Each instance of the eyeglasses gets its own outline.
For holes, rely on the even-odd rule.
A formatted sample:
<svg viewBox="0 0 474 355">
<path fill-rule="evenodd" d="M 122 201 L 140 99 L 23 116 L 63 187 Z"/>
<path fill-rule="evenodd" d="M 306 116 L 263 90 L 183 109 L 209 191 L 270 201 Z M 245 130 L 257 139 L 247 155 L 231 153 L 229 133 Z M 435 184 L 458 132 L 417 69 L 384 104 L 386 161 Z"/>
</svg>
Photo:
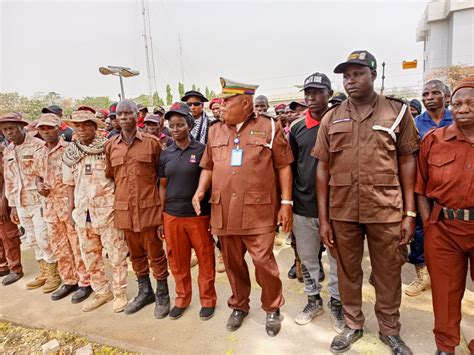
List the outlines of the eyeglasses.
<svg viewBox="0 0 474 355">
<path fill-rule="evenodd" d="M 202 103 L 200 102 L 188 102 L 187 105 L 191 107 L 192 106 L 193 106 L 197 107 L 202 105 Z"/>
</svg>

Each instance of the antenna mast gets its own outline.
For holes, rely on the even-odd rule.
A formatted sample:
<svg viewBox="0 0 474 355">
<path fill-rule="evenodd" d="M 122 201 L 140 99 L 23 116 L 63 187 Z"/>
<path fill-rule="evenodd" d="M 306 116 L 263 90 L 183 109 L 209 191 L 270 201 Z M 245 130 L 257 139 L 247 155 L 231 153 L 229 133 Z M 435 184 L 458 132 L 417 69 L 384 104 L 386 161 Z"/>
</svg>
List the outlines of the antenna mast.
<svg viewBox="0 0 474 355">
<path fill-rule="evenodd" d="M 151 34 L 151 27 L 148 0 L 141 0 L 142 5 L 143 27 L 143 34 L 145 49 L 146 64 L 147 68 L 147 72 L 149 91 L 149 95 L 150 105 L 153 105 L 153 95 L 156 91 L 156 81 L 154 60 L 153 45 Z"/>
<path fill-rule="evenodd" d="M 178 33 L 179 45 L 180 58 L 181 70 L 181 80 L 184 85 L 184 73 L 183 58 L 182 43 L 180 33 Z"/>
</svg>

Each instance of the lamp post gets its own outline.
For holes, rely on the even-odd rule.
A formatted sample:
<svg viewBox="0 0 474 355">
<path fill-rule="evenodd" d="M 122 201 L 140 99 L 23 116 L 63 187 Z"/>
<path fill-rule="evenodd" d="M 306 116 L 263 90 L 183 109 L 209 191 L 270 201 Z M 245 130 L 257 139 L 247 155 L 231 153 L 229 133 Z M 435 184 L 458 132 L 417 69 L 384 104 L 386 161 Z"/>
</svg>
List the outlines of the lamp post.
<svg viewBox="0 0 474 355">
<path fill-rule="evenodd" d="M 139 75 L 141 73 L 137 70 L 134 70 L 130 68 L 126 67 L 114 66 L 108 66 L 106 67 L 99 67 L 99 72 L 103 75 L 110 75 L 119 76 L 120 81 L 121 93 L 121 99 L 125 99 L 123 81 L 122 77 L 131 77 Z"/>
</svg>

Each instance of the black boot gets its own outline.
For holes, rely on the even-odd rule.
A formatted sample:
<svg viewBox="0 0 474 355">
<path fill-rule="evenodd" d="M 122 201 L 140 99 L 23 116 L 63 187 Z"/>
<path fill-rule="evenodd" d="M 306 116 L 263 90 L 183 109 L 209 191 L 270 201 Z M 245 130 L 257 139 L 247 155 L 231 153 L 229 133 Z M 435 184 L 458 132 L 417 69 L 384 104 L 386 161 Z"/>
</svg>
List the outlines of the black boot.
<svg viewBox="0 0 474 355">
<path fill-rule="evenodd" d="M 164 318 L 169 314 L 170 308 L 170 300 L 168 286 L 166 278 L 165 280 L 157 280 L 156 303 L 154 313 L 156 319 L 160 319 Z"/>
<path fill-rule="evenodd" d="M 124 310 L 124 314 L 133 314 L 141 309 L 145 306 L 155 302 L 155 296 L 151 285 L 149 276 L 148 275 L 144 276 L 139 276 L 137 282 L 138 280 L 138 293 L 136 297 L 128 304 Z"/>
<path fill-rule="evenodd" d="M 296 279 L 297 275 L 296 274 L 296 259 L 294 263 L 291 267 L 288 272 L 288 278 L 291 279 Z"/>
</svg>

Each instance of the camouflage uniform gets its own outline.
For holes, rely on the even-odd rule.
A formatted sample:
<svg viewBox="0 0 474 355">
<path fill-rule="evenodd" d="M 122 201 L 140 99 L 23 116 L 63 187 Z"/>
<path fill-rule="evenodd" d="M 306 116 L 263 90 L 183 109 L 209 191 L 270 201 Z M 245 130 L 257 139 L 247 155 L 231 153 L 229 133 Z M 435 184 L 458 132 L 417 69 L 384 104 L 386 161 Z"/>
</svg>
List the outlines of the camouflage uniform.
<svg viewBox="0 0 474 355">
<path fill-rule="evenodd" d="M 48 264 L 56 262 L 53 252 L 48 239 L 46 223 L 43 218 L 43 212 L 40 197 L 37 190 L 35 182 L 35 176 L 33 173 L 33 155 L 36 150 L 41 147 L 44 142 L 27 134 L 24 143 L 20 145 L 9 144 L 4 151 L 4 164 L 5 192 L 10 207 L 16 207 L 20 223 L 25 230 L 26 238 L 26 245 L 34 249 L 36 261 L 43 260 Z"/>
<path fill-rule="evenodd" d="M 78 236 L 73 226 L 68 219 L 68 186 L 63 183 L 62 174 L 62 158 L 64 151 L 68 145 L 61 137 L 58 145 L 50 151 L 45 144 L 34 153 L 34 173 L 43 179 L 44 183 L 50 187 L 50 193 L 47 197 L 42 198 L 43 208 L 43 217 L 47 225 L 48 234 L 54 254 L 58 261 L 58 271 L 64 284 L 71 285 L 79 284 L 80 287 L 89 286 L 90 280 L 84 263 L 82 259 Z"/>
<path fill-rule="evenodd" d="M 63 183 L 74 187 L 74 198 L 75 208 L 73 212 L 73 218 L 75 222 L 83 259 L 90 277 L 91 285 L 96 294 L 104 294 L 109 291 L 108 280 L 106 275 L 102 253 L 104 248 L 112 265 L 113 281 L 112 289 L 115 296 L 126 294 L 127 282 L 127 255 L 128 251 L 123 232 L 114 228 L 114 185 L 113 180 L 105 177 L 105 154 L 87 154 L 78 162 L 71 167 L 63 163 Z"/>
</svg>

